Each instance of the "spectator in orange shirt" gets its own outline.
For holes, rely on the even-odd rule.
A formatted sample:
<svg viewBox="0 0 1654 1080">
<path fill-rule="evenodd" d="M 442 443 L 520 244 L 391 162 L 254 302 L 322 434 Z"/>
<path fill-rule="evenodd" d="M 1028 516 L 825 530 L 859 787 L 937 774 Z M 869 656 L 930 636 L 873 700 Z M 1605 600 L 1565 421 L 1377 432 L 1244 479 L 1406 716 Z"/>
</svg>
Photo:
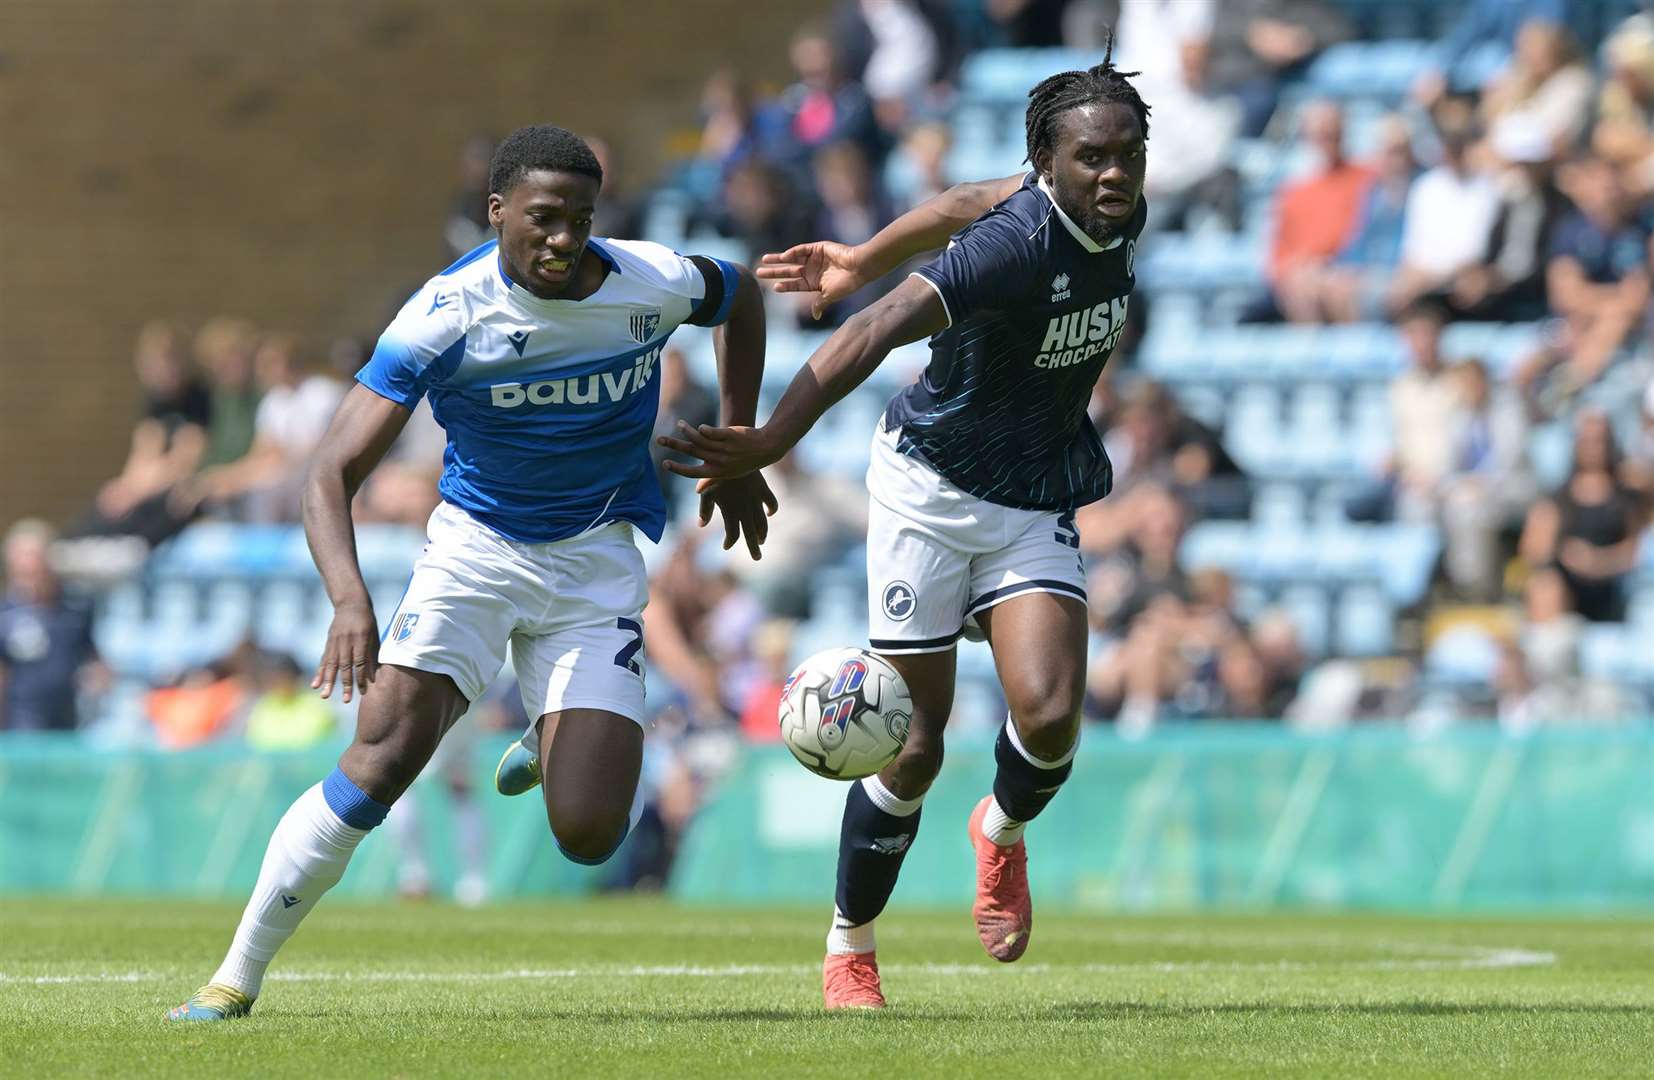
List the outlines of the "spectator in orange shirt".
<svg viewBox="0 0 1654 1080">
<path fill-rule="evenodd" d="M 1309 105 L 1302 116 L 1301 137 L 1317 152 L 1321 165 L 1311 176 L 1286 186 L 1277 199 L 1275 233 L 1268 267 L 1275 310 L 1291 322 L 1319 322 L 1321 269 L 1344 247 L 1353 230 L 1375 172 L 1368 166 L 1350 161 L 1344 155 L 1342 113 L 1336 104 L 1323 101 Z"/>
</svg>

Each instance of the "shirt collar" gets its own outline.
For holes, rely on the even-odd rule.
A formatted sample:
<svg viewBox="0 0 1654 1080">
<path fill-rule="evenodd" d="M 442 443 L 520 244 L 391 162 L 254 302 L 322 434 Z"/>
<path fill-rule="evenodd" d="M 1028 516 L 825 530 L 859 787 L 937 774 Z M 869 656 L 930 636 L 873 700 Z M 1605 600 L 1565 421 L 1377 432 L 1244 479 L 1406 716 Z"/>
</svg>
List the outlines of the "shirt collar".
<svg viewBox="0 0 1654 1080">
<path fill-rule="evenodd" d="M 1114 249 L 1123 242 L 1123 236 L 1116 236 L 1106 245 L 1100 245 L 1087 234 L 1064 212 L 1055 199 L 1054 193 L 1042 175 L 1037 182 L 1038 188 L 1050 201 L 1055 215 L 1074 238 L 1088 253 L 1098 253 Z"/>
<path fill-rule="evenodd" d="M 532 303 L 579 303 L 584 301 L 575 300 L 551 299 L 540 297 L 518 283 L 508 274 L 504 257 L 501 253 L 496 258 L 495 263 L 499 276 L 511 294 Z M 605 266 L 607 271 L 604 279 L 591 295 L 595 296 L 608 281 L 609 276 L 621 274 L 621 268 L 611 252 L 600 243 L 595 236 L 588 240 L 587 249 L 593 252 Z"/>
</svg>

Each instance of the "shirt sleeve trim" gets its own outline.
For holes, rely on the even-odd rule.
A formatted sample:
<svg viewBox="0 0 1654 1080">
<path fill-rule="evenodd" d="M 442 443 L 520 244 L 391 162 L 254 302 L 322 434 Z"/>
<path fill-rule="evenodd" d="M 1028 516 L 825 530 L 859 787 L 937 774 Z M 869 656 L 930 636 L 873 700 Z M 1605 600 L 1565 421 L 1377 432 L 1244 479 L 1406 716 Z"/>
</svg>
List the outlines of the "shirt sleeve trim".
<svg viewBox="0 0 1654 1080">
<path fill-rule="evenodd" d="M 947 327 L 951 327 L 953 323 L 953 318 L 946 299 L 939 285 L 928 277 L 918 271 L 914 271 L 909 275 L 922 281 L 934 290 L 942 304 L 947 322 Z"/>
</svg>

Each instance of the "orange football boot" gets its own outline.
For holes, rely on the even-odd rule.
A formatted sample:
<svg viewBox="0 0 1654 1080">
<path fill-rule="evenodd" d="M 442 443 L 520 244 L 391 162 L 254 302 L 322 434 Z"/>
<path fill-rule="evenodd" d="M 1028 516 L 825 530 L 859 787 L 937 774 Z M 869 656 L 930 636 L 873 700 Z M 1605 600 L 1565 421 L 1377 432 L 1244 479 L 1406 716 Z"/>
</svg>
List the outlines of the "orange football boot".
<svg viewBox="0 0 1654 1080">
<path fill-rule="evenodd" d="M 977 858 L 977 894 L 973 909 L 978 935 L 990 956 L 1002 962 L 1011 962 L 1020 958 L 1027 948 L 1032 923 L 1031 902 L 1027 877 L 1025 844 L 1020 838 L 1013 846 L 1003 847 L 989 840 L 983 832 L 983 820 L 993 797 L 989 795 L 980 801 L 969 819 L 968 831 Z"/>
<path fill-rule="evenodd" d="M 880 978 L 874 952 L 829 955 L 825 957 L 823 968 L 823 985 L 824 1005 L 828 1010 L 850 1008 L 873 1009 L 885 1008 L 886 1003 L 880 988 Z"/>
</svg>

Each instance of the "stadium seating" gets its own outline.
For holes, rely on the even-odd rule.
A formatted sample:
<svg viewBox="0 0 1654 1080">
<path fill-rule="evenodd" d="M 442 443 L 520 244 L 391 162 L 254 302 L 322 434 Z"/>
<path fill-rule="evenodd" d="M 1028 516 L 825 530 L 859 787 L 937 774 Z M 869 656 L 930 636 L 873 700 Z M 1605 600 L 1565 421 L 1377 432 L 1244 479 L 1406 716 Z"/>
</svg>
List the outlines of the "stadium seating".
<svg viewBox="0 0 1654 1080">
<path fill-rule="evenodd" d="M 1311 654 L 1380 655 L 1395 650 L 1395 614 L 1422 601 L 1440 551 L 1441 537 L 1423 524 L 1352 526 L 1343 515 L 1344 499 L 1391 450 L 1388 384 L 1409 363 L 1400 337 L 1383 323 L 1317 327 L 1235 324 L 1237 312 L 1263 292 L 1270 203 L 1281 184 L 1306 167 L 1305 153 L 1289 140 L 1305 101 L 1332 96 L 1344 103 L 1351 146 L 1358 154 L 1436 54 L 1429 42 L 1454 22 L 1460 5 L 1422 0 L 1341 0 L 1364 38 L 1327 49 L 1287 93 L 1267 139 L 1240 139 L 1232 153 L 1247 211 L 1245 232 L 1154 233 L 1137 257 L 1138 301 L 1150 309 L 1150 329 L 1132 360 L 1137 372 L 1170 386 L 1186 410 L 1221 432 L 1227 449 L 1256 483 L 1250 521 L 1196 523 L 1182 546 L 1185 567 L 1219 566 L 1234 575 L 1244 615 L 1277 606 L 1295 621 Z M 299 529 L 200 523 L 158 551 L 139 580 L 110 589 L 100 600 L 99 646 L 120 673 L 136 679 L 159 679 L 221 655 L 246 636 L 311 661 L 319 651 L 330 615 Z M 1003 175 L 1021 166 L 1023 149 L 1022 111 L 1029 86 L 1050 72 L 1097 62 L 1101 53 L 1040 49 L 980 51 L 967 58 L 950 121 L 954 138 L 950 169 L 959 178 Z M 867 469 L 869 437 L 887 400 L 921 370 L 928 353 L 922 341 L 899 350 L 805 439 L 797 453 L 806 469 L 858 477 Z M 1587 669 L 1654 684 L 1654 549 L 1636 576 L 1631 619 L 1624 627 L 1593 627 L 1583 654 Z M 860 551 L 815 575 L 813 616 L 796 637 L 799 654 L 863 637 L 866 600 Z M 1441 348 L 1448 359 L 1478 357 L 1497 374 L 1507 373 L 1541 343 L 1539 325 L 1460 323 L 1445 331 Z M 378 612 L 388 618 L 422 539 L 412 531 L 364 527 L 357 540 Z M 696 197 L 683 187 L 657 191 L 646 208 L 646 234 L 678 248 L 743 259 L 738 242 L 690 229 Z M 772 404 L 827 333 L 772 317 L 762 397 Z M 1492 661 L 1482 645 L 1448 637 L 1426 655 L 1426 678 L 1445 683 L 1486 680 Z M 1529 449 L 1536 473 L 1546 488 L 1564 478 L 1571 453 L 1571 428 L 1557 421 L 1534 429 Z M 1585 396 L 1627 422 L 1647 369 L 1624 364 Z M 711 333 L 684 326 L 674 339 L 696 380 L 716 382 Z M 1578 29 L 1598 33 L 1631 6 L 1621 0 L 1589 0 L 1569 7 Z M 1474 52 L 1462 71 L 1484 76 L 1502 62 L 1502 49 L 1489 43 Z M 966 679 L 992 680 L 991 660 L 978 648 L 960 654 Z M 900 194 L 914 183 L 895 154 L 886 177 Z"/>
</svg>

